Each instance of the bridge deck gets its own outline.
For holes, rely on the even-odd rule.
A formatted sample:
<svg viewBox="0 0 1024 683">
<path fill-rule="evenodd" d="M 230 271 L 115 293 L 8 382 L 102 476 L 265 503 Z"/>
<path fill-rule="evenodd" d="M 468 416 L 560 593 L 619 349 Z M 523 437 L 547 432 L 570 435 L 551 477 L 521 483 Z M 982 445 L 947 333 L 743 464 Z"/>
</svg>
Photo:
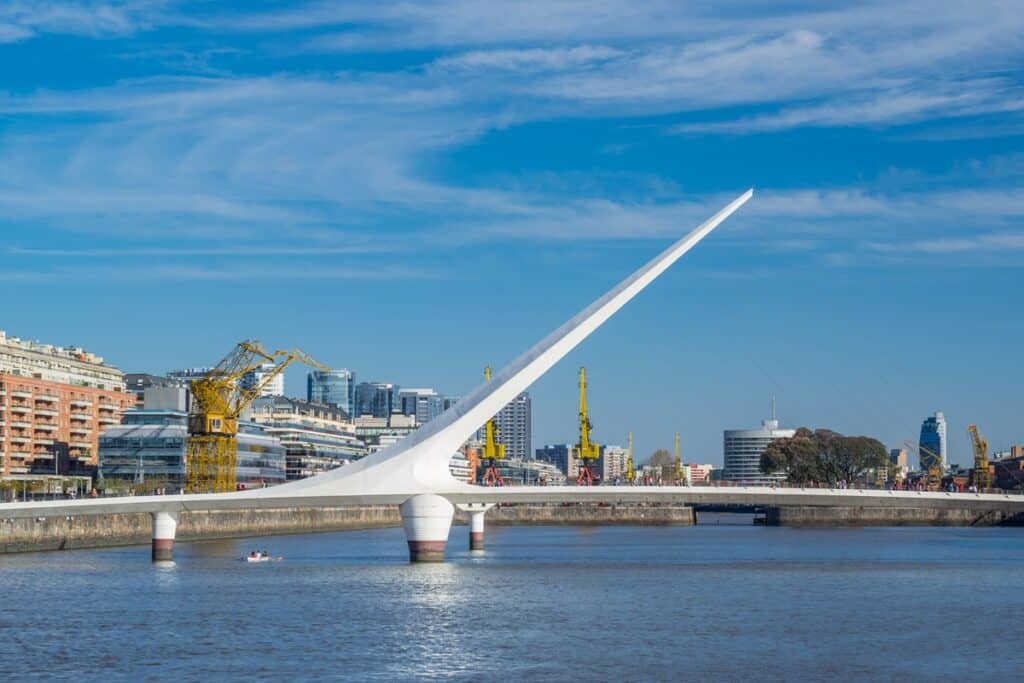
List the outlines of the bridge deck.
<svg viewBox="0 0 1024 683">
<path fill-rule="evenodd" d="M 988 494 L 871 490 L 815 489 L 754 487 L 641 487 L 635 486 L 565 487 L 492 487 L 460 486 L 452 490 L 439 493 L 454 503 L 527 503 L 540 504 L 581 503 L 654 503 L 765 506 L 807 506 L 901 508 L 923 508 L 1024 511 L 1024 494 Z M 351 505 L 400 504 L 410 496 L 404 492 L 333 495 L 292 495 L 287 489 L 275 496 L 272 489 L 261 489 L 259 497 L 252 493 L 168 495 L 25 502 L 0 504 L 0 518 L 14 518 L 144 512 L 174 512 L 198 510 L 257 509 Z"/>
</svg>

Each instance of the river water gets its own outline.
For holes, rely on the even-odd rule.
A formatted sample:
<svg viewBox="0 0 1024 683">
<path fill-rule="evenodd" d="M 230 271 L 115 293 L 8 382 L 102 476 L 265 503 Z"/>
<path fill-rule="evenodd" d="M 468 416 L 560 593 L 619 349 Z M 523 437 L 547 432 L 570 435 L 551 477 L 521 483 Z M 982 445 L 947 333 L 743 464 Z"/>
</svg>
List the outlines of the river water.
<svg viewBox="0 0 1024 683">
<path fill-rule="evenodd" d="M 465 551 L 467 528 L 453 527 L 447 564 L 408 566 L 403 531 L 392 529 L 177 545 L 173 567 L 151 567 L 145 547 L 0 556 L 0 675 L 3 679 L 144 680 L 525 680 L 883 680 L 1024 679 L 1024 529 L 899 528 L 810 530 L 740 526 L 702 526 L 685 528 L 489 528 L 487 552 L 478 558 Z M 252 566 L 236 559 L 256 547 L 286 558 L 280 562 Z"/>
</svg>

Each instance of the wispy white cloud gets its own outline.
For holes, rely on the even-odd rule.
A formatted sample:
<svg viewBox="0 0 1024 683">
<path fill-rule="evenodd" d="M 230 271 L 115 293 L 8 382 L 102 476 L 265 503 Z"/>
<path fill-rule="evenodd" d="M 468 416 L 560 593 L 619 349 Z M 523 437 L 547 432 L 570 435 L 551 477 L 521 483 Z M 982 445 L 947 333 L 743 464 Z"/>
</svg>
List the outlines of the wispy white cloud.
<svg viewBox="0 0 1024 683">
<path fill-rule="evenodd" d="M 377 265 L 361 265 L 357 267 L 318 267 L 305 265 L 301 268 L 283 268 L 177 265 L 155 264 L 141 267 L 102 266 L 75 268 L 27 269 L 6 268 L 0 271 L 0 281 L 24 282 L 66 283 L 86 278 L 91 281 L 119 282 L 188 281 L 242 281 L 253 282 L 303 280 L 443 280 L 452 278 L 452 273 L 442 270 L 385 264 Z"/>
</svg>

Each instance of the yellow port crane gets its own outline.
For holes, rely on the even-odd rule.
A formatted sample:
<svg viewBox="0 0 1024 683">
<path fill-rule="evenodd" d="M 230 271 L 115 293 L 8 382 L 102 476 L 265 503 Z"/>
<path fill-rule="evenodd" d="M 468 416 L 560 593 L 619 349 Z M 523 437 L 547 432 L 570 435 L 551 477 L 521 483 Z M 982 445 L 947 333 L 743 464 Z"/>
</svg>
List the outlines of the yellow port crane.
<svg viewBox="0 0 1024 683">
<path fill-rule="evenodd" d="M 592 427 L 589 417 L 586 399 L 586 378 L 585 367 L 580 367 L 579 372 L 579 442 L 575 445 L 576 457 L 580 462 L 577 480 L 577 485 L 590 485 L 594 484 L 595 476 L 591 464 L 600 457 L 600 447 L 598 443 L 591 441 L 590 434 Z"/>
<path fill-rule="evenodd" d="M 635 480 L 635 473 L 633 457 L 633 432 L 628 432 L 628 443 L 626 464 L 625 471 L 625 478 L 627 483 L 632 484 Z"/>
<path fill-rule="evenodd" d="M 497 442 L 497 438 L 499 431 L 492 416 L 485 425 L 485 440 L 482 453 L 482 458 L 487 460 L 488 466 L 483 479 L 483 483 L 488 486 L 502 486 L 506 484 L 495 466 L 495 461 L 505 458 L 505 445 Z M 491 366 L 486 366 L 484 370 L 485 381 L 491 381 Z"/>
<path fill-rule="evenodd" d="M 919 462 L 925 467 L 927 474 L 927 480 L 930 488 L 937 490 L 941 488 L 942 479 L 945 473 L 943 468 L 941 456 L 935 453 L 929 449 L 920 445 L 916 446 L 911 441 L 905 441 L 904 444 L 918 455 Z M 924 459 L 923 455 L 928 457 Z"/>
<path fill-rule="evenodd" d="M 992 474 L 987 456 L 988 448 L 988 443 L 982 436 L 976 424 L 970 424 L 967 429 L 972 441 L 974 456 L 974 466 L 971 473 L 970 484 L 980 491 L 986 490 L 992 487 Z"/>
<path fill-rule="evenodd" d="M 232 491 L 237 489 L 237 445 L 238 421 L 241 414 L 260 394 L 264 388 L 292 362 L 297 361 L 324 371 L 330 370 L 299 350 L 266 352 L 256 340 L 247 340 L 240 343 L 208 373 L 192 382 L 192 408 L 189 415 L 186 457 L 186 487 L 189 492 L 199 493 Z M 244 375 L 262 368 L 261 380 L 243 388 L 239 383 Z"/>
<path fill-rule="evenodd" d="M 680 446 L 680 433 L 676 431 L 674 441 L 674 467 L 673 478 L 677 485 L 681 485 L 685 483 L 685 475 L 681 459 Z"/>
</svg>

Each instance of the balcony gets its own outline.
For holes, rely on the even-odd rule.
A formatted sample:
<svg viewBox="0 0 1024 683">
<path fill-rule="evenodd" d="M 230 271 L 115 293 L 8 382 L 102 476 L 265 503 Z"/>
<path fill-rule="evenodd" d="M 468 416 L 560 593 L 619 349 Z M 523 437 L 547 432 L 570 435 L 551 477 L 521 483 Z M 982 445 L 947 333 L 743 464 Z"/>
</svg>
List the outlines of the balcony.
<svg viewBox="0 0 1024 683">
<path fill-rule="evenodd" d="M 33 396 L 31 392 L 21 391 L 10 391 L 10 397 L 18 399 L 31 399 Z"/>
<path fill-rule="evenodd" d="M 36 402 L 46 403 L 50 403 L 52 404 L 58 402 L 59 398 L 58 396 L 50 394 L 38 394 L 34 396 Z"/>
<path fill-rule="evenodd" d="M 52 433 L 57 431 L 58 427 L 56 424 L 44 423 L 37 423 L 33 425 L 35 431 L 40 432 L 45 432 Z"/>
<path fill-rule="evenodd" d="M 92 401 L 81 399 L 74 399 L 69 402 L 72 408 L 89 408 L 93 405 Z"/>
<path fill-rule="evenodd" d="M 46 408 L 36 408 L 34 413 L 38 416 L 56 417 L 59 415 L 58 411 Z"/>
<path fill-rule="evenodd" d="M 10 436 L 9 439 L 12 443 L 21 444 L 27 444 L 32 442 L 31 438 L 23 436 Z"/>
<path fill-rule="evenodd" d="M 120 410 L 120 406 L 116 404 L 112 403 L 100 403 L 98 407 L 100 411 L 113 412 Z"/>
<path fill-rule="evenodd" d="M 14 413 L 23 414 L 27 414 L 33 411 L 30 407 L 21 405 L 10 405 L 10 412 Z"/>
<path fill-rule="evenodd" d="M 120 420 L 116 417 L 108 416 L 100 416 L 98 419 L 99 424 L 104 425 L 113 425 L 120 424 Z"/>
<path fill-rule="evenodd" d="M 13 427 L 21 429 L 27 429 L 32 427 L 32 423 L 27 421 L 21 420 L 12 420 L 11 425 Z"/>
<path fill-rule="evenodd" d="M 78 448 L 91 449 L 93 445 L 90 441 L 76 441 L 72 440 L 74 441 L 70 441 L 69 446 L 72 448 Z M 82 457 L 81 455 L 76 457 Z"/>
<path fill-rule="evenodd" d="M 88 435 L 92 433 L 92 429 L 83 427 L 71 427 L 69 431 L 73 435 Z"/>
<path fill-rule="evenodd" d="M 92 416 L 88 414 L 84 413 L 72 413 L 69 418 L 73 421 L 77 421 L 88 422 L 92 420 Z"/>
<path fill-rule="evenodd" d="M 34 451 L 33 455 L 34 459 L 39 460 L 52 460 L 54 457 L 54 453 L 50 452 L 52 451 L 45 450 Z M 52 446 L 52 440 L 48 443 Z"/>
</svg>

